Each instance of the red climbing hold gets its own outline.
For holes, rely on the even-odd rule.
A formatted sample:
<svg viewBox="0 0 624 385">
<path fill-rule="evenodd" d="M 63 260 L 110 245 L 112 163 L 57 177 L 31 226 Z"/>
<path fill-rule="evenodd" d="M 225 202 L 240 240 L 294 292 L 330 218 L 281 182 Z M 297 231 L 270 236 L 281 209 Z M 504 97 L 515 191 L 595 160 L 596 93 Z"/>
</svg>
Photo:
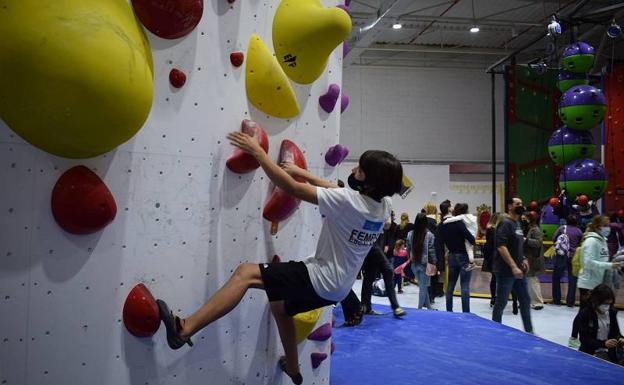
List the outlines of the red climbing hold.
<svg viewBox="0 0 624 385">
<path fill-rule="evenodd" d="M 256 169 L 260 166 L 257 160 L 251 155 L 238 148 L 236 148 L 233 154 L 226 162 L 226 166 L 233 172 L 241 174 L 250 172 Z M 242 132 L 254 137 L 258 140 L 260 145 L 264 151 L 268 153 L 268 136 L 262 127 L 258 123 L 246 119 L 242 121 L 241 128 Z"/>
<path fill-rule="evenodd" d="M 577 201 L 578 205 L 583 206 L 583 207 L 588 205 L 589 201 L 589 199 L 587 195 L 582 194 L 577 197 Z"/>
<path fill-rule="evenodd" d="M 274 255 L 271 261 L 271 263 L 279 263 L 281 262 L 281 258 L 277 255 Z"/>
<path fill-rule="evenodd" d="M 233 52 L 230 54 L 230 58 L 231 64 L 235 67 L 239 67 L 243 64 L 244 60 L 244 53 L 239 51 L 237 52 Z"/>
<path fill-rule="evenodd" d="M 123 311 L 123 321 L 126 328 L 133 335 L 139 337 L 148 337 L 153 335 L 159 328 L 160 322 L 158 307 L 154 298 L 150 291 L 141 282 L 133 288 L 128 295 L 124 304 Z"/>
<path fill-rule="evenodd" d="M 59 179 L 53 189 L 51 200 L 52 213 L 59 226 L 69 233 L 78 234 L 90 234 L 98 231 L 106 226 L 115 218 L 117 209 L 113 195 L 102 180 L 94 173 L 85 166 L 76 166 L 65 172 Z"/>
<path fill-rule="evenodd" d="M 149 31 L 162 38 L 167 39 L 174 39 L 182 37 L 191 32 L 197 25 L 202 18 L 203 10 L 203 0 L 131 0 L 133 7 L 138 18 Z"/>
<path fill-rule="evenodd" d="M 537 201 L 534 200 L 530 202 L 529 209 L 532 211 L 538 211 L 539 205 Z"/>
<path fill-rule="evenodd" d="M 175 68 L 170 71 L 169 78 L 169 80 L 172 86 L 176 88 L 180 88 L 183 87 L 186 81 L 186 76 L 184 72 L 178 69 Z"/>
<path fill-rule="evenodd" d="M 263 211 L 263 217 L 269 221 L 275 223 L 280 222 L 286 219 L 295 211 L 299 204 L 300 200 L 288 194 L 276 186 L 266 204 Z M 283 140 L 281 144 L 278 164 L 285 162 L 293 163 L 303 169 L 307 169 L 306 161 L 301 151 L 296 144 L 289 140 Z M 294 178 L 301 182 L 306 182 L 300 178 Z"/>
<path fill-rule="evenodd" d="M 552 207 L 556 207 L 559 206 L 560 202 L 559 198 L 555 197 L 551 197 L 553 198 L 550 198 L 549 203 Z"/>
</svg>

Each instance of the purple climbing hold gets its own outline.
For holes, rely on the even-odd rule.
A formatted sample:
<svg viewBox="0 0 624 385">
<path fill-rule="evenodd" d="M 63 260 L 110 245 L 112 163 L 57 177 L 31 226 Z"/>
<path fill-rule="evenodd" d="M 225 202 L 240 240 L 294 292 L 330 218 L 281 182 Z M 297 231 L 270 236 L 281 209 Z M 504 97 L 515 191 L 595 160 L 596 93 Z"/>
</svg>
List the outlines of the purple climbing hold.
<svg viewBox="0 0 624 385">
<path fill-rule="evenodd" d="M 325 112 L 330 113 L 334 110 L 337 101 L 340 94 L 340 87 L 336 84 L 331 84 L 327 92 L 323 95 L 319 97 L 319 103 L 321 107 Z"/>
<path fill-rule="evenodd" d="M 336 346 L 334 342 L 332 340 L 330 347 L 330 353 L 333 354 L 336 349 Z"/>
<path fill-rule="evenodd" d="M 343 10 L 350 16 L 350 10 L 349 6 L 345 5 L 337 5 L 337 8 L 339 8 Z"/>
<path fill-rule="evenodd" d="M 330 338 L 332 334 L 332 328 L 331 323 L 326 323 L 312 332 L 307 338 L 310 340 L 317 341 L 324 341 Z"/>
<path fill-rule="evenodd" d="M 349 152 L 349 150 L 344 146 L 338 143 L 337 145 L 330 147 L 327 152 L 325 156 L 325 160 L 330 166 L 334 167 L 345 159 Z"/>
<path fill-rule="evenodd" d="M 348 6 L 346 7 L 350 6 L 351 0 L 345 0 L 345 6 Z"/>
<path fill-rule="evenodd" d="M 347 94 L 342 93 L 341 98 L 341 113 L 343 113 L 347 108 L 349 104 L 349 98 Z"/>
<path fill-rule="evenodd" d="M 343 59 L 345 58 L 351 49 L 348 41 L 346 39 L 343 43 Z"/>
<path fill-rule="evenodd" d="M 316 353 L 311 353 L 311 356 L 312 368 L 315 369 L 319 367 L 322 361 L 323 361 L 329 356 L 325 353 L 318 353 L 314 352 Z"/>
</svg>

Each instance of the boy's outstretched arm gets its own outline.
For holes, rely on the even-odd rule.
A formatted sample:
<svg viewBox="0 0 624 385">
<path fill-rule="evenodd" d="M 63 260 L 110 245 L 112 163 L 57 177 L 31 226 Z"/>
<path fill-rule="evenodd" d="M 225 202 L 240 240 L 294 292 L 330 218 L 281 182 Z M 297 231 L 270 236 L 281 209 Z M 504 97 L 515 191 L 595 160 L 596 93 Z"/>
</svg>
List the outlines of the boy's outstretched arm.
<svg viewBox="0 0 624 385">
<path fill-rule="evenodd" d="M 240 132 L 234 132 L 227 135 L 231 144 L 237 147 L 255 157 L 260 165 L 272 182 L 287 193 L 307 202 L 314 204 L 318 204 L 316 188 L 306 183 L 300 183 L 293 179 L 287 172 L 283 170 L 275 163 L 271 159 L 264 151 L 255 138 L 247 134 Z"/>
<path fill-rule="evenodd" d="M 299 177 L 305 179 L 309 183 L 315 186 L 327 188 L 338 188 L 339 186 L 326 180 L 320 178 L 312 174 L 308 171 L 299 167 L 293 163 L 285 162 L 280 165 L 282 169 L 286 171 L 289 175 L 295 178 Z"/>
</svg>

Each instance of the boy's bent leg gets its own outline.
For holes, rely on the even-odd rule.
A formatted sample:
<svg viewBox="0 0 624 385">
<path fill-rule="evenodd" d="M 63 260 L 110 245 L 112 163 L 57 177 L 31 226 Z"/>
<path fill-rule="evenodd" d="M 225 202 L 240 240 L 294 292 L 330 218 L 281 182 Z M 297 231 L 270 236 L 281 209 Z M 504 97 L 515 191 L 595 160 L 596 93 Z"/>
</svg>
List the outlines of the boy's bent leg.
<svg viewBox="0 0 624 385">
<path fill-rule="evenodd" d="M 297 349 L 295 324 L 293 318 L 287 314 L 284 301 L 275 301 L 270 303 L 271 311 L 276 321 L 280 337 L 285 354 L 286 360 L 286 368 L 287 374 L 291 377 L 299 373 L 298 353 Z"/>
<path fill-rule="evenodd" d="M 199 309 L 193 314 L 184 320 L 181 337 L 188 338 L 204 327 L 228 313 L 240 302 L 248 288 L 264 288 L 259 266 L 256 264 L 246 263 L 238 266 L 234 273 L 226 283 Z"/>
</svg>

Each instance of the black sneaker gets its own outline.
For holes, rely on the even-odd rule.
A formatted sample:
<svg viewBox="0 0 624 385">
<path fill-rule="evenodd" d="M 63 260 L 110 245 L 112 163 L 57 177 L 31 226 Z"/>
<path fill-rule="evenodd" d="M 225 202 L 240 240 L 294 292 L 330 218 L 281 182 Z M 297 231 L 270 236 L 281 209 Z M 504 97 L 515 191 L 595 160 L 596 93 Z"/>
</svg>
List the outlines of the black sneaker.
<svg viewBox="0 0 624 385">
<path fill-rule="evenodd" d="M 181 327 L 179 318 L 173 315 L 173 314 L 169 309 L 167 305 L 163 300 L 157 299 L 156 302 L 158 306 L 159 310 L 159 315 L 166 328 L 167 342 L 170 348 L 174 350 L 181 348 L 185 343 L 192 347 L 193 344 L 190 338 L 186 340 L 182 339 L 179 335 Z"/>
</svg>

